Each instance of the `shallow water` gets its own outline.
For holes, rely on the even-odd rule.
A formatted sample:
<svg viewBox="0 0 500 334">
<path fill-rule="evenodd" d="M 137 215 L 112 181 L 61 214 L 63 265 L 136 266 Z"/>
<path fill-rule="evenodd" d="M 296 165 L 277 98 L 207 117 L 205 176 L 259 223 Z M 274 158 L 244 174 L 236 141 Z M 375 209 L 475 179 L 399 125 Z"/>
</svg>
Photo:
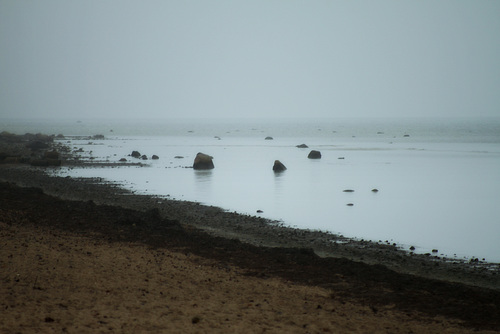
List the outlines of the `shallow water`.
<svg viewBox="0 0 500 334">
<path fill-rule="evenodd" d="M 228 210 L 257 215 L 257 210 L 262 210 L 261 216 L 281 220 L 286 224 L 302 228 L 325 230 L 351 237 L 394 242 L 409 248 L 412 244 L 420 252 L 430 252 L 433 248 L 448 256 L 485 258 L 489 261 L 500 262 L 500 126 L 498 121 L 413 121 L 405 120 L 368 122 L 351 120 L 337 121 L 315 121 L 301 122 L 255 122 L 240 123 L 229 121 L 218 124 L 211 123 L 175 122 L 161 125 L 157 123 L 140 123 L 134 127 L 114 124 L 113 133 L 110 124 L 72 124 L 59 130 L 67 135 L 90 135 L 104 132 L 98 130 L 107 129 L 105 140 L 71 139 L 69 144 L 76 149 L 83 148 L 83 156 L 114 162 L 123 157 L 138 161 L 128 156 L 134 149 L 148 156 L 155 154 L 161 159 L 147 161 L 148 167 L 61 169 L 61 175 L 97 177 L 124 183 L 125 187 L 141 193 L 168 195 L 172 198 L 219 206 Z M 199 151 L 214 156 L 215 170 L 199 171 L 188 168 Z M 274 173 L 271 166 L 277 158 L 289 168 L 284 173 Z M 321 151 L 323 159 L 313 160 L 306 158 L 311 148 Z M 300 150 L 296 145 L 306 143 L 310 148 Z M 267 136 L 273 136 L 275 140 L 263 140 Z M 344 192 L 348 188 L 355 192 Z"/>
</svg>

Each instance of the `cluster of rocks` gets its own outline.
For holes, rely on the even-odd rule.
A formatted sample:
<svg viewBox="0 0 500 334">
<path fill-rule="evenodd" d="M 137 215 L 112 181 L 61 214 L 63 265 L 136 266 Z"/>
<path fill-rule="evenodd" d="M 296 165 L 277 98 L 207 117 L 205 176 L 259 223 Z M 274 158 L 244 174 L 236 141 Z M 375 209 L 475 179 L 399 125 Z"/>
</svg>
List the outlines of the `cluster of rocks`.
<svg viewBox="0 0 500 334">
<path fill-rule="evenodd" d="M 54 147 L 54 139 L 64 137 L 60 135 L 57 136 L 53 135 L 35 134 L 27 133 L 23 135 L 17 135 L 6 131 L 0 132 L 0 164 L 29 164 L 33 166 L 59 166 L 62 164 L 60 154 Z"/>
<path fill-rule="evenodd" d="M 148 160 L 148 156 L 140 153 L 140 152 L 134 150 L 130 155 L 131 157 L 144 160 Z M 160 156 L 153 154 L 151 157 L 152 160 L 158 160 Z M 120 159 L 121 162 L 126 161 L 126 160 L 127 159 L 124 158 Z"/>
<path fill-rule="evenodd" d="M 311 159 L 321 159 L 321 152 L 316 150 L 311 150 L 308 155 L 308 158 Z M 297 148 L 308 148 L 308 145 L 304 144 L 299 144 L 301 145 L 296 145 Z"/>
<path fill-rule="evenodd" d="M 352 189 L 351 189 L 344 189 L 343 192 L 348 193 L 352 193 L 356 191 Z M 379 190 L 377 188 L 374 188 L 370 191 L 377 194 Z M 354 206 L 354 203 L 347 203 L 346 205 L 350 207 Z"/>
<path fill-rule="evenodd" d="M 213 157 L 209 155 L 199 152 L 195 157 L 193 165 L 193 169 L 200 170 L 214 169 Z M 281 172 L 287 169 L 285 165 L 279 160 L 275 160 L 272 170 L 276 172 Z M 316 150 L 311 150 L 307 157 L 310 159 L 321 159 L 321 152 Z M 305 148 L 309 147 L 305 144 L 301 144 L 296 146 L 301 148 Z M 272 137 L 266 137 L 265 140 L 272 140 Z M 137 151 L 137 155 L 139 154 Z"/>
</svg>

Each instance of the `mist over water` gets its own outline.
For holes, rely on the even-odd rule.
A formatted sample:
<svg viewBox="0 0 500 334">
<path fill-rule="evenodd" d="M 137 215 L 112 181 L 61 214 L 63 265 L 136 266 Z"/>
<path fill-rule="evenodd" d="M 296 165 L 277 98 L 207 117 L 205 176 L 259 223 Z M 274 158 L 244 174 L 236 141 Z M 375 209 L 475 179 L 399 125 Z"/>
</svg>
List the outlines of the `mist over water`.
<svg viewBox="0 0 500 334">
<path fill-rule="evenodd" d="M 92 157 L 97 161 L 115 162 L 124 157 L 131 161 L 137 161 L 128 156 L 134 149 L 150 157 L 155 153 L 161 159 L 145 161 L 148 167 L 91 168 L 61 169 L 59 175 L 77 177 L 102 177 L 138 192 L 218 206 L 228 210 L 257 215 L 257 210 L 262 210 L 261 216 L 281 220 L 284 224 L 300 228 L 324 230 L 352 237 L 398 243 L 407 249 L 414 245 L 419 252 L 430 252 L 433 248 L 448 256 L 485 258 L 489 261 L 500 262 L 500 205 L 500 120 L 496 119 L 401 119 L 369 120 L 344 119 L 336 120 L 242 120 L 223 120 L 151 122 L 90 121 L 45 124 L 45 129 L 38 123 L 37 131 L 63 134 L 69 136 L 104 134 L 105 140 L 92 140 L 70 137 L 69 144 L 75 149 L 83 148 L 82 157 Z M 198 151 L 214 156 L 215 169 L 207 171 L 189 169 Z M 279 159 L 288 169 L 280 174 L 272 171 L 273 161 Z M 25 122 L 10 122 L 11 129 L 23 132 L 31 126 Z M 321 151 L 321 160 L 311 160 L 306 157 L 312 149 Z M 304 143 L 310 147 L 302 149 L 295 146 Z M 264 140 L 271 135 L 274 140 Z"/>
</svg>

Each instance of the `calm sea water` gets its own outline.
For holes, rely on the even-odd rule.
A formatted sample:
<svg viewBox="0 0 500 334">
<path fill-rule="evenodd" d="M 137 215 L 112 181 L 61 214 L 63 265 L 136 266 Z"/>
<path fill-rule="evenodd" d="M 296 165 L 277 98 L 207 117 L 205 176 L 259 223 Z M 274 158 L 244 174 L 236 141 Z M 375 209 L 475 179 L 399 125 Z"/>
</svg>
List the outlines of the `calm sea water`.
<svg viewBox="0 0 500 334">
<path fill-rule="evenodd" d="M 482 119 L 400 119 L 366 120 L 344 119 L 340 120 L 245 120 L 220 120 L 133 122 L 118 121 L 48 122 L 9 121 L 7 130 L 19 133 L 28 132 L 61 133 L 68 136 L 104 134 L 105 140 L 91 140 L 74 137 L 64 140 L 77 150 L 82 148 L 84 157 L 92 156 L 95 160 L 114 162 L 124 158 L 136 160 L 128 156 L 134 149 L 150 157 L 155 153 L 160 159 L 147 161 L 148 167 L 60 169 L 59 175 L 78 177 L 99 177 L 122 183 L 125 187 L 141 193 L 169 196 L 176 199 L 193 201 L 219 206 L 228 210 L 257 215 L 257 210 L 262 210 L 261 216 L 281 220 L 288 225 L 300 228 L 323 230 L 358 238 L 395 242 L 407 248 L 413 245 L 420 252 L 430 252 L 433 248 L 448 256 L 485 258 L 489 261 L 500 263 L 500 119 Z M 188 168 L 199 151 L 214 156 L 215 170 L 199 171 Z M 277 174 L 272 171 L 273 163 L 277 158 L 289 168 L 285 172 Z M 311 160 L 306 157 L 312 148 L 322 152 L 321 160 Z M 310 147 L 302 150 L 295 146 L 304 143 Z M 263 140 L 271 135 L 274 140 Z M 344 192 L 347 188 L 355 192 Z"/>
</svg>

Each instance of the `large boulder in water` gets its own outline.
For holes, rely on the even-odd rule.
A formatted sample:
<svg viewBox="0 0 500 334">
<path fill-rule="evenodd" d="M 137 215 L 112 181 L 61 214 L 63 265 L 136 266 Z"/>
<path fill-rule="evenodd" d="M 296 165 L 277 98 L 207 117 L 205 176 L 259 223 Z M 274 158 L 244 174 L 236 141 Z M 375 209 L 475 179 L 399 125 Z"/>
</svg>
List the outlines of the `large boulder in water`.
<svg viewBox="0 0 500 334">
<path fill-rule="evenodd" d="M 193 167 L 193 169 L 201 170 L 212 169 L 214 168 L 213 159 L 213 157 L 206 154 L 199 152 L 196 156 L 194 160 Z"/>
<path fill-rule="evenodd" d="M 280 160 L 275 160 L 273 167 L 273 171 L 278 172 L 279 172 L 283 171 L 287 169 L 284 165 L 284 164 L 279 161 Z"/>
<path fill-rule="evenodd" d="M 321 159 L 321 155 L 320 151 L 313 150 L 309 153 L 308 158 L 311 159 Z"/>
</svg>

